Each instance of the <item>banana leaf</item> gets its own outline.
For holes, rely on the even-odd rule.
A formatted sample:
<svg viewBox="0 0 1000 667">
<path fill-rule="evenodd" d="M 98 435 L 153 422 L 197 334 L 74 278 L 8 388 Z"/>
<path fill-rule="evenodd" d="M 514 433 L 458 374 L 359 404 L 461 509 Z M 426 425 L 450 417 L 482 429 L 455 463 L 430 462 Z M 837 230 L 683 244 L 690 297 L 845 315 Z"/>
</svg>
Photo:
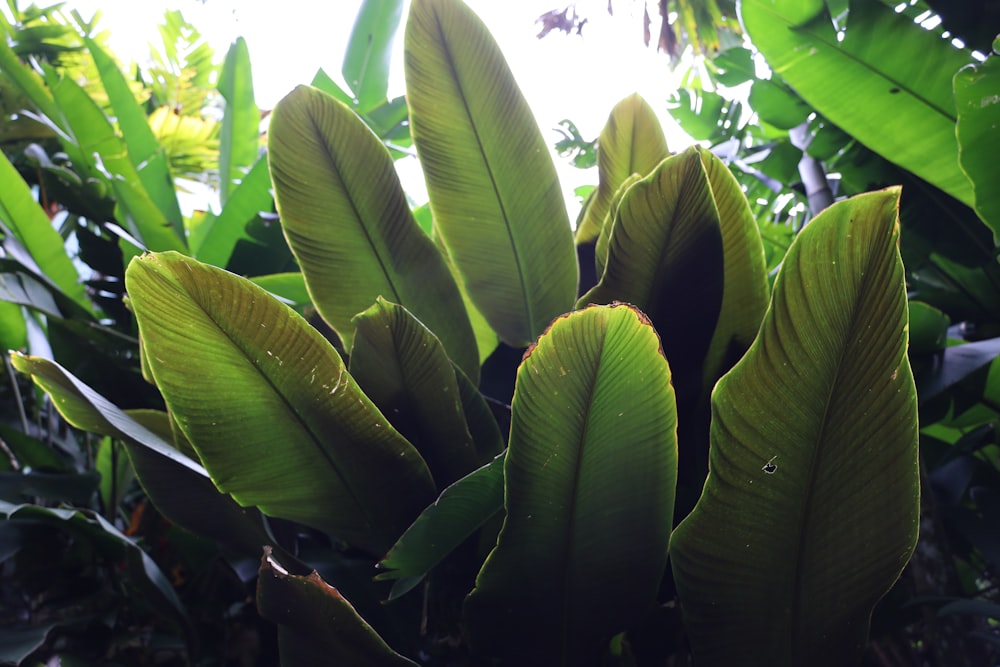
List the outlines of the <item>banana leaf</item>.
<svg viewBox="0 0 1000 667">
<path fill-rule="evenodd" d="M 477 652 L 500 657 L 504 664 L 597 665 L 609 639 L 632 624 L 652 604 L 665 566 L 672 517 L 677 455 L 676 415 L 670 371 L 649 320 L 635 308 L 622 304 L 614 306 L 595 306 L 560 317 L 528 352 L 518 371 L 504 481 L 506 518 L 496 545 L 483 566 L 465 606 L 471 645 Z"/>
<path fill-rule="evenodd" d="M 332 346 L 297 314 L 248 280 L 173 253 L 160 253 L 133 260 L 126 271 L 126 285 L 138 324 L 146 363 L 180 431 L 191 442 L 216 485 L 244 506 L 258 506 L 265 514 L 291 519 L 327 532 L 374 554 L 383 555 L 437 493 L 427 467 L 415 449 L 397 432 L 358 387 Z"/>
<path fill-rule="evenodd" d="M 270 165 L 277 205 L 286 237 L 301 266 L 315 306 L 350 348 L 354 328 L 352 318 L 375 302 L 379 296 L 404 306 L 440 339 L 451 357 L 471 378 L 478 378 L 479 358 L 473 331 L 458 289 L 440 252 L 415 223 L 388 152 L 375 136 L 347 106 L 317 89 L 300 86 L 278 103 L 274 111 L 269 132 Z"/>
<path fill-rule="evenodd" d="M 785 258 L 761 332 L 743 359 L 718 383 L 713 395 L 710 471 L 701 500 L 671 537 L 671 563 L 694 656 L 699 665 L 824 666 L 859 664 L 873 606 L 897 578 L 916 544 L 919 504 L 916 391 L 907 357 L 907 308 L 903 269 L 898 250 L 898 187 L 837 203 L 815 218 L 796 239 Z"/>
<path fill-rule="evenodd" d="M 578 277 L 572 232 L 549 149 L 497 45 L 482 22 L 461 0 L 414 0 L 406 27 L 405 66 L 412 132 L 426 181 L 437 230 L 462 276 L 469 295 L 503 341 L 516 348 L 532 342 L 555 317 L 572 309 Z"/>
<path fill-rule="evenodd" d="M 995 237 L 1000 236 L 1000 195 L 997 191 L 996 167 L 995 158 L 1000 147 L 1000 55 L 994 53 L 984 63 L 966 67 L 956 73 L 953 83 L 958 115 L 956 130 L 959 146 L 959 162 L 974 189 L 975 208 L 979 216 L 993 231 Z"/>
<path fill-rule="evenodd" d="M 740 5 L 740 14 L 750 39 L 774 70 L 813 108 L 869 148 L 969 205 L 973 202 L 972 189 L 958 165 L 958 147 L 955 137 L 956 110 L 952 94 L 952 76 L 972 59 L 969 54 L 880 2 L 852 0 L 846 27 L 840 37 L 824 0 L 744 0 Z"/>
</svg>

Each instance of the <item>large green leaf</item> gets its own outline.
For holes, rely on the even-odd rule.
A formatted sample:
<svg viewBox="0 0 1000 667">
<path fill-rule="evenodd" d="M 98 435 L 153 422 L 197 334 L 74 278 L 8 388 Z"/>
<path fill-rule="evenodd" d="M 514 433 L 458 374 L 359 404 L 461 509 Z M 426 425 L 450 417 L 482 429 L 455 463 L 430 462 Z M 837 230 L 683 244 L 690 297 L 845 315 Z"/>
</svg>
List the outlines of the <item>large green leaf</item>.
<svg viewBox="0 0 1000 667">
<path fill-rule="evenodd" d="M 230 46 L 220 72 L 218 88 L 226 102 L 222 123 L 219 150 L 219 192 L 221 204 L 225 207 L 230 196 L 251 166 L 257 161 L 260 154 L 260 113 L 255 101 L 249 51 L 244 39 L 240 36 Z"/>
<path fill-rule="evenodd" d="M 694 147 L 681 154 L 665 160 L 649 175 L 631 186 L 624 195 L 612 222 L 606 267 L 599 284 L 579 299 L 579 306 L 594 303 L 606 304 L 618 301 L 633 304 L 647 314 L 663 340 L 663 349 L 670 363 L 679 402 L 679 411 L 683 416 L 702 393 L 702 370 L 717 323 L 724 290 L 724 254 L 719 212 L 701 155 Z"/>
<path fill-rule="evenodd" d="M 402 14 L 403 0 L 365 0 L 358 11 L 344 58 L 342 72 L 358 103 L 359 111 L 367 111 L 385 100 L 388 87 L 389 71 L 394 40 Z"/>
<path fill-rule="evenodd" d="M 348 107 L 316 89 L 300 86 L 275 106 L 269 132 L 270 165 L 278 209 L 289 244 L 301 265 L 314 305 L 350 347 L 353 334 L 352 318 L 381 297 L 406 307 L 441 340 L 450 357 L 472 378 L 478 378 L 479 361 L 475 338 L 458 289 L 440 252 L 415 223 L 387 150 Z"/>
<path fill-rule="evenodd" d="M 166 151 L 157 140 L 151 129 L 145 112 L 136 99 L 118 64 L 97 42 L 85 37 L 84 41 L 93 58 L 113 111 L 131 162 L 135 168 L 146 192 L 165 218 L 179 225 L 183 219 L 169 167 Z"/>
<path fill-rule="evenodd" d="M 856 665 L 865 643 L 872 606 L 893 584 L 915 546 L 919 505 L 916 394 L 907 357 L 907 310 L 903 268 L 898 251 L 897 188 L 842 201 L 822 213 L 801 233 L 787 254 L 760 334 L 744 358 L 718 383 L 713 396 L 711 471 L 697 507 L 675 531 L 671 541 L 671 561 L 695 658 L 700 665 Z"/>
<path fill-rule="evenodd" d="M 956 73 L 953 82 L 958 118 L 956 129 L 959 145 L 959 158 L 961 166 L 973 187 L 975 200 L 975 208 L 980 217 L 994 232 L 994 236 L 1000 236 L 1000 194 L 997 190 L 996 165 L 996 156 L 1000 148 L 1000 55 L 994 53 L 984 63 L 964 68 Z"/>
<path fill-rule="evenodd" d="M 415 447 L 426 462 L 438 488 L 444 488 L 486 462 L 477 452 L 465 418 L 456 373 L 439 340 L 404 308 L 379 298 L 373 306 L 355 318 L 357 328 L 350 356 L 349 370 L 362 389 L 389 419 L 396 429 Z"/>
<path fill-rule="evenodd" d="M 597 237 L 609 212 L 613 213 L 611 205 L 616 192 L 630 175 L 637 174 L 641 177 L 648 175 L 658 163 L 669 155 L 669 149 L 661 126 L 653 110 L 640 95 L 634 94 L 617 103 L 611 112 L 598 140 L 598 188 L 576 231 L 576 241 L 580 243 L 589 241 Z"/>
<path fill-rule="evenodd" d="M 517 347 L 532 342 L 555 317 L 571 309 L 576 294 L 577 272 L 572 233 L 549 149 L 494 40 L 477 16 L 459 0 L 414 0 L 406 27 L 405 66 L 412 132 L 427 183 L 436 228 L 454 260 L 472 300 L 504 341 Z"/>
<path fill-rule="evenodd" d="M 315 571 L 307 576 L 293 575 L 275 559 L 270 549 L 266 549 L 261 563 L 257 597 L 257 604 L 262 617 L 278 624 L 281 664 L 285 667 L 309 667 L 322 664 L 362 665 L 373 667 L 415 667 L 415 663 L 393 651 L 337 589 L 326 583 Z"/>
<path fill-rule="evenodd" d="M 952 75 L 971 60 L 968 54 L 880 2 L 852 1 L 846 28 L 840 39 L 824 0 L 743 0 L 739 9 L 748 35 L 772 67 L 796 92 L 818 112 L 885 158 L 914 173 L 967 204 L 972 204 L 972 190 L 958 166 Z"/>
<path fill-rule="evenodd" d="M 373 553 L 383 554 L 436 493 L 427 467 L 414 448 L 396 432 L 348 374 L 337 351 L 297 314 L 249 281 L 170 252 L 133 259 L 126 273 L 126 285 L 139 327 L 146 362 L 179 428 L 194 446 L 217 486 L 245 506 L 258 506 L 267 514 L 287 518 L 324 530 Z"/>
<path fill-rule="evenodd" d="M 0 206 L 0 222 L 28 252 L 42 274 L 54 283 L 62 292 L 88 311 L 92 310 L 79 274 L 66 251 L 64 241 L 31 193 L 30 188 L 4 154 L 0 154 Z"/>
<path fill-rule="evenodd" d="M 642 313 L 626 305 L 592 307 L 559 318 L 526 355 L 517 376 L 509 447 L 505 467 L 505 501 L 507 516 L 496 546 L 484 565 L 465 606 L 472 645 L 478 651 L 501 656 L 510 664 L 578 665 L 597 664 L 610 637 L 624 629 L 652 604 L 665 566 L 671 524 L 676 470 L 676 414 L 669 370 L 654 330 Z"/>
</svg>

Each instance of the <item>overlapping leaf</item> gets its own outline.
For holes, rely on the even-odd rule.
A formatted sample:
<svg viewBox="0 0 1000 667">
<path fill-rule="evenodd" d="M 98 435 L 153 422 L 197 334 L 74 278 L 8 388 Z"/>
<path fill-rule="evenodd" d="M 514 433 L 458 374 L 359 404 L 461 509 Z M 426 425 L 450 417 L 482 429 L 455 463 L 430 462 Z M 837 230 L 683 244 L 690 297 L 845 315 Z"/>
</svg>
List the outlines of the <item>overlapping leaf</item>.
<svg viewBox="0 0 1000 667">
<path fill-rule="evenodd" d="M 676 413 L 669 371 L 653 327 L 639 311 L 625 305 L 591 307 L 559 318 L 528 352 L 518 372 L 509 447 L 505 467 L 505 501 L 507 516 L 495 548 L 488 558 L 465 605 L 471 642 L 477 651 L 500 656 L 508 664 L 595 664 L 611 636 L 623 630 L 653 602 L 666 561 L 676 474 Z"/>
<path fill-rule="evenodd" d="M 635 173 L 644 178 L 663 159 L 670 155 L 662 128 L 652 108 L 636 93 L 619 102 L 612 110 L 598 140 L 598 173 L 599 183 L 593 199 L 586 208 L 576 232 L 576 243 L 588 242 L 596 238 L 604 225 L 605 218 L 613 212 L 612 201 L 616 192 L 628 177 Z"/>
<path fill-rule="evenodd" d="M 914 547 L 917 532 L 918 492 L 916 393 L 906 355 L 907 313 L 903 270 L 898 251 L 898 188 L 839 202 L 816 218 L 798 237 L 785 259 L 760 334 L 744 358 L 718 383 L 713 396 L 711 471 L 696 510 L 675 530 L 671 543 L 671 562 L 696 660 L 703 665 L 856 665 L 865 642 L 872 607 L 894 582 Z"/>
<path fill-rule="evenodd" d="M 955 133 L 955 110 L 951 83 L 954 72 L 970 62 L 969 55 L 880 2 L 851 2 L 846 30 L 839 36 L 824 0 L 743 0 L 739 10 L 748 35 L 774 70 L 818 112 L 880 155 L 914 173 L 967 204 L 973 203 L 972 190 L 958 166 Z"/>
<path fill-rule="evenodd" d="M 681 403 L 696 401 L 702 390 L 702 368 L 716 326 L 723 297 L 724 261 L 720 214 L 713 197 L 713 192 L 700 153 L 694 148 L 665 160 L 650 174 L 630 187 L 624 195 L 611 224 L 606 267 L 599 283 L 579 300 L 580 307 L 589 303 L 607 304 L 616 301 L 631 303 L 647 314 L 661 336 Z"/>
<path fill-rule="evenodd" d="M 1000 235 L 1000 195 L 996 190 L 995 156 L 1000 148 L 1000 53 L 994 53 L 984 63 L 964 68 L 956 73 L 953 82 L 957 112 L 956 132 L 959 144 L 959 161 L 974 190 L 975 208 L 980 217 L 993 231 L 995 237 Z"/>
<path fill-rule="evenodd" d="M 270 163 L 277 205 L 287 239 L 302 268 L 311 295 L 318 310 L 350 347 L 353 334 L 352 317 L 369 307 L 380 296 L 406 308 L 440 338 L 449 355 L 471 378 L 478 378 L 479 361 L 475 340 L 458 288 L 437 248 L 415 223 L 386 148 L 348 107 L 322 92 L 308 87 L 298 87 L 275 107 L 269 133 Z"/>
<path fill-rule="evenodd" d="M 295 313 L 249 281 L 171 252 L 134 259 L 126 272 L 126 284 L 143 339 L 144 358 L 179 428 L 194 446 L 217 486 L 245 506 L 259 506 L 266 514 L 293 519 L 328 532 L 374 553 L 384 553 L 436 493 L 426 465 L 414 448 L 396 432 L 348 374 L 338 354 L 320 334 Z"/>
<path fill-rule="evenodd" d="M 417 450 L 426 462 L 438 488 L 444 488 L 484 463 L 476 449 L 465 418 L 455 370 L 438 339 L 403 307 L 381 299 L 354 319 L 357 327 L 350 358 L 350 372 L 364 391 Z"/>
<path fill-rule="evenodd" d="M 446 245 L 475 304 L 504 341 L 514 346 L 530 343 L 557 316 L 571 309 L 576 294 L 577 272 L 572 233 L 549 151 L 498 47 L 481 21 L 460 0 L 417 0 L 412 3 L 406 30 L 405 65 L 413 137 L 425 176 L 437 230 Z"/>
</svg>

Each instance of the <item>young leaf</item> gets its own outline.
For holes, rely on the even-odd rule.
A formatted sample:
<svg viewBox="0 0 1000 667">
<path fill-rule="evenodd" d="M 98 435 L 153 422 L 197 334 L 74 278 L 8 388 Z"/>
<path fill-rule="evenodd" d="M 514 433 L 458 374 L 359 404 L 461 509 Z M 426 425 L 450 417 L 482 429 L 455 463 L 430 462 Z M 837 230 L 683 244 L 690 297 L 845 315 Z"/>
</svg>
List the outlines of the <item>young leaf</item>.
<svg viewBox="0 0 1000 667">
<path fill-rule="evenodd" d="M 609 212 L 613 213 L 612 200 L 616 192 L 630 175 L 637 174 L 643 178 L 663 159 L 670 155 L 662 128 L 654 112 L 641 96 L 633 94 L 619 102 L 612 110 L 598 141 L 598 188 L 576 231 L 576 243 L 587 242 L 597 237 Z"/>
<path fill-rule="evenodd" d="M 436 228 L 463 278 L 468 294 L 504 342 L 516 347 L 532 342 L 555 317 L 572 309 L 578 277 L 572 233 L 550 153 L 497 45 L 478 17 L 459 0 L 414 0 L 406 27 L 405 66 L 412 132 L 427 183 Z"/>
<path fill-rule="evenodd" d="M 440 339 L 450 357 L 472 378 L 478 378 L 479 362 L 475 338 L 458 289 L 439 251 L 415 223 L 387 150 L 349 108 L 316 89 L 299 86 L 275 107 L 269 133 L 270 163 L 278 209 L 289 244 L 301 265 L 314 305 L 349 347 L 353 341 L 353 317 L 374 303 L 379 296 L 404 306 Z"/>
<path fill-rule="evenodd" d="M 148 366 L 175 421 L 197 451 L 217 486 L 245 506 L 259 506 L 264 513 L 294 520 L 325 531 L 372 553 L 383 554 L 436 494 L 428 469 L 414 448 L 395 431 L 352 379 L 335 349 L 301 317 L 249 281 L 171 252 L 133 259 L 126 273 L 126 284 L 139 327 Z"/>
<path fill-rule="evenodd" d="M 240 36 L 231 45 L 226 55 L 219 77 L 219 90 L 226 102 L 222 123 L 219 150 L 219 192 L 221 204 L 225 207 L 231 194 L 261 153 L 259 125 L 261 121 L 260 113 L 255 101 L 249 52 L 245 40 Z"/>
<path fill-rule="evenodd" d="M 439 498 L 423 512 L 391 549 L 379 565 L 389 571 L 377 575 L 376 579 L 422 578 L 435 566 L 487 521 L 503 509 L 503 476 L 504 456 L 500 455 L 487 465 L 472 472 L 445 489 Z"/>
<path fill-rule="evenodd" d="M 606 304 L 618 301 L 633 304 L 647 314 L 661 336 L 678 394 L 680 414 L 685 415 L 702 394 L 702 369 L 717 324 L 724 291 L 724 254 L 719 212 L 702 158 L 697 149 L 693 148 L 660 163 L 654 171 L 627 189 L 615 214 L 610 234 L 606 267 L 599 283 L 579 300 L 578 307 L 593 303 Z"/>
<path fill-rule="evenodd" d="M 403 307 L 379 298 L 373 306 L 355 318 L 356 332 L 350 355 L 350 372 L 363 390 L 389 419 L 394 426 L 417 450 L 426 462 L 438 488 L 444 488 L 484 463 L 476 450 L 466 422 L 455 370 L 438 339 Z"/>
<path fill-rule="evenodd" d="M 718 384 L 714 392 L 710 472 L 701 500 L 671 538 L 671 562 L 695 658 L 701 665 L 845 665 L 859 662 L 873 605 L 893 584 L 915 546 L 919 505 L 916 395 L 907 356 L 907 311 L 903 269 L 898 250 L 898 188 L 840 201 L 815 218 L 796 240 L 785 258 L 761 332 L 744 358 Z"/>
<path fill-rule="evenodd" d="M 527 353 L 518 371 L 509 447 L 505 467 L 505 502 L 507 515 L 496 546 L 483 567 L 465 605 L 471 644 L 477 652 L 499 656 L 508 664 L 592 664 L 614 634 L 622 631 L 653 603 L 665 566 L 672 518 L 677 455 L 676 418 L 670 372 L 650 322 L 635 308 L 620 305 L 591 307 L 559 318 Z"/>
<path fill-rule="evenodd" d="M 239 183 L 234 185 L 231 193 L 222 210 L 218 215 L 206 214 L 205 218 L 191 229 L 189 242 L 193 256 L 202 262 L 222 267 L 226 266 L 238 242 L 252 239 L 245 228 L 259 214 L 264 211 L 271 212 L 273 205 L 271 190 L 271 182 L 267 159 L 261 156 L 247 174 L 242 175 Z"/>
<path fill-rule="evenodd" d="M 356 97 L 359 112 L 366 112 L 386 99 L 392 48 L 402 14 L 403 0 L 365 0 L 358 11 L 344 58 L 342 74 Z"/>
</svg>

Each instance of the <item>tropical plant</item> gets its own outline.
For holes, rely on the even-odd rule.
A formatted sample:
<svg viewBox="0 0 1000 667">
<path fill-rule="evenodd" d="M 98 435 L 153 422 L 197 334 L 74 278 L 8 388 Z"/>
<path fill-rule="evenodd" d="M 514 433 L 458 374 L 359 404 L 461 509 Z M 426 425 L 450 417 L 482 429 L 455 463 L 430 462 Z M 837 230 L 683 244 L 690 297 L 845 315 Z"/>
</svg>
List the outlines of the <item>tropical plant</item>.
<svg viewBox="0 0 1000 667">
<path fill-rule="evenodd" d="M 508 664 L 651 664 L 686 653 L 685 635 L 699 664 L 843 665 L 861 660 L 873 605 L 893 584 L 915 544 L 918 507 L 916 395 L 906 353 L 908 312 L 898 241 L 898 189 L 871 193 L 831 206 L 795 239 L 770 294 L 759 231 L 738 184 L 724 164 L 700 147 L 671 156 L 646 104 L 635 96 L 615 106 L 599 145 L 600 184 L 587 210 L 598 280 L 584 282 L 575 244 L 551 161 L 532 116 L 486 27 L 458 0 L 414 0 L 405 28 L 408 119 L 431 197 L 432 234 L 417 226 L 383 143 L 351 107 L 313 87 L 298 87 L 275 108 L 270 126 L 268 162 L 281 223 L 316 308 L 329 328 L 325 336 L 265 290 L 245 279 L 172 249 L 134 257 L 126 273 L 126 289 L 140 332 L 143 374 L 161 392 L 166 412 L 125 413 L 52 360 L 15 353 L 11 362 L 49 393 L 67 422 L 122 441 L 146 493 L 164 517 L 241 555 L 262 555 L 256 601 L 261 614 L 276 623 L 283 664 L 339 660 L 353 664 L 476 663 L 493 658 Z M 503 384 L 504 360 L 524 348 L 510 405 L 486 388 Z"/>
</svg>

